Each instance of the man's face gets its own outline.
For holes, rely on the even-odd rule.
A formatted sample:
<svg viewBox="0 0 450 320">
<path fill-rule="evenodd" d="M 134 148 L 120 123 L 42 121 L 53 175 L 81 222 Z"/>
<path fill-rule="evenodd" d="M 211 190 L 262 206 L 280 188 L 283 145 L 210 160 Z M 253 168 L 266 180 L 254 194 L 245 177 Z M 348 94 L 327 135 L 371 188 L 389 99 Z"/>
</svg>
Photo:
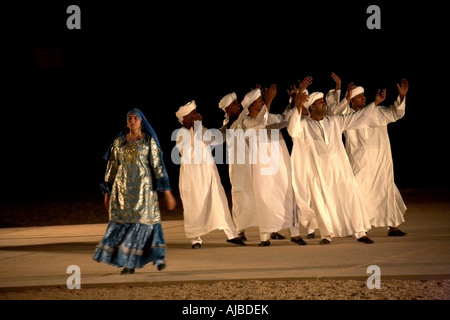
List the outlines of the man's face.
<svg viewBox="0 0 450 320">
<path fill-rule="evenodd" d="M 192 127 L 193 127 L 195 121 L 200 121 L 202 120 L 202 116 L 194 109 L 187 115 L 183 118 L 183 125 L 184 127 L 189 129 Z"/>
<path fill-rule="evenodd" d="M 315 112 L 316 114 L 321 115 L 325 115 L 327 108 L 326 102 L 325 102 L 323 98 L 321 98 L 317 100 L 311 105 L 311 110 Z"/>
<path fill-rule="evenodd" d="M 240 114 L 241 110 L 239 102 L 236 100 L 235 100 L 226 108 L 226 112 L 230 117 L 234 117 Z"/>
<path fill-rule="evenodd" d="M 366 98 L 364 94 L 365 93 L 361 93 L 352 98 L 351 101 L 352 107 L 357 110 L 358 110 L 365 107 L 366 105 Z"/>
<path fill-rule="evenodd" d="M 264 104 L 263 99 L 262 101 L 262 96 L 261 96 L 257 99 L 250 105 L 249 110 L 251 112 L 253 110 L 258 113 L 260 112 Z"/>
</svg>

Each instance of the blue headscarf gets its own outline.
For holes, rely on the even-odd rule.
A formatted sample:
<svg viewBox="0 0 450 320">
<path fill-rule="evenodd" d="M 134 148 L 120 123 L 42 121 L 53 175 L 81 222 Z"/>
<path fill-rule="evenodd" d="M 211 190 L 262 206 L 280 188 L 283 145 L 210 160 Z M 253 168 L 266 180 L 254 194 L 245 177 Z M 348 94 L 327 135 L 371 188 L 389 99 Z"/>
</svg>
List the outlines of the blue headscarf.
<svg viewBox="0 0 450 320">
<path fill-rule="evenodd" d="M 127 119 L 130 114 L 135 114 L 141 121 L 145 130 L 151 135 L 159 149 L 160 149 L 160 153 L 161 161 L 163 168 L 164 177 L 157 179 L 157 191 L 171 190 L 170 185 L 169 179 L 165 164 L 163 158 L 163 152 L 159 141 L 155 132 L 142 112 L 138 108 L 134 108 L 127 113 Z M 103 157 L 105 160 L 109 160 L 110 155 L 112 147 L 114 142 L 113 142 Z M 121 136 L 126 135 L 127 131 L 127 127 L 123 128 L 115 138 L 116 139 Z"/>
</svg>

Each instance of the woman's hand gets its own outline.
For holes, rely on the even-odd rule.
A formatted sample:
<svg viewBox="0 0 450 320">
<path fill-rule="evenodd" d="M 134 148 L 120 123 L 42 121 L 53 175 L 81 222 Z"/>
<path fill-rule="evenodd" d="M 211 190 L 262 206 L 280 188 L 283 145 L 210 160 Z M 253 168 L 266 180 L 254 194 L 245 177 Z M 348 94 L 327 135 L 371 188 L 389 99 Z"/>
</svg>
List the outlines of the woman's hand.
<svg viewBox="0 0 450 320">
<path fill-rule="evenodd" d="M 177 202 L 171 191 L 166 191 L 168 190 L 164 191 L 164 196 L 166 204 L 167 210 L 169 210 L 170 211 L 175 209 L 177 204 Z"/>
<path fill-rule="evenodd" d="M 110 195 L 107 191 L 104 196 L 104 203 L 106 211 L 109 212 Z"/>
</svg>

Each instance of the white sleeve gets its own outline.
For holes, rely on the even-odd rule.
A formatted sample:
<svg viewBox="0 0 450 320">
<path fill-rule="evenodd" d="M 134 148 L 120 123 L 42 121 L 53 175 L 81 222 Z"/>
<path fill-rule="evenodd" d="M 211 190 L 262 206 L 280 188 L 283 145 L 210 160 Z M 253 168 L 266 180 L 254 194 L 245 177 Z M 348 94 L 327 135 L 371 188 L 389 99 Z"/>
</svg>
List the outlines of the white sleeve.
<svg viewBox="0 0 450 320">
<path fill-rule="evenodd" d="M 340 101 L 340 96 L 341 90 L 337 90 L 333 89 L 329 91 L 325 97 L 325 100 L 328 106 L 330 106 L 331 108 L 335 108 L 339 103 Z"/>
<path fill-rule="evenodd" d="M 287 128 L 288 132 L 292 138 L 297 138 L 302 136 L 303 135 L 303 131 L 301 121 L 301 116 L 299 113 L 297 108 L 294 108 L 294 109 L 291 116 L 290 117 L 289 123 Z"/>
<path fill-rule="evenodd" d="M 267 123 L 266 128 L 271 129 L 282 129 L 288 127 L 289 124 L 289 120 L 293 112 L 293 108 L 290 107 L 290 104 L 283 113 L 284 114 L 270 114 L 269 112 L 269 115 Z"/>
<path fill-rule="evenodd" d="M 327 115 L 331 116 L 332 115 L 343 115 L 351 113 L 350 105 L 346 98 L 345 98 L 340 101 L 340 90 L 330 90 L 326 97 L 327 109 Z"/>
<path fill-rule="evenodd" d="M 387 108 L 379 106 L 378 109 L 380 118 L 382 119 L 385 124 L 391 123 L 396 121 L 401 118 L 405 115 L 405 106 L 406 96 L 401 102 L 400 95 L 395 102 L 394 103 L 394 104 Z"/>
<path fill-rule="evenodd" d="M 329 118 L 335 119 L 339 125 L 341 131 L 353 129 L 372 127 L 380 126 L 383 124 L 379 115 L 377 108 L 374 103 L 372 103 L 360 110 L 346 115 L 337 115 Z"/>
<path fill-rule="evenodd" d="M 261 129 L 266 127 L 268 119 L 268 113 L 265 104 L 259 113 L 256 118 L 252 118 L 248 117 L 244 119 L 243 118 L 242 125 L 243 129 L 246 130 L 252 128 L 256 130 Z"/>
</svg>

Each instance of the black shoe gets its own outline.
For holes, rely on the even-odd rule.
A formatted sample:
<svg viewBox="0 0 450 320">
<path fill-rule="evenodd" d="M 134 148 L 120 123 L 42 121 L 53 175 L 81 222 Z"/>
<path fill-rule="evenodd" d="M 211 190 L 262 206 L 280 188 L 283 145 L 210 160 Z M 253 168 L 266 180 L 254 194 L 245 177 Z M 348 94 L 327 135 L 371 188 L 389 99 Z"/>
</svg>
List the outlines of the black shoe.
<svg viewBox="0 0 450 320">
<path fill-rule="evenodd" d="M 242 241 L 243 240 L 239 237 L 235 237 L 237 238 L 229 239 L 228 238 L 227 242 L 230 243 L 243 246 L 247 245 Z"/>
<path fill-rule="evenodd" d="M 193 250 L 194 249 L 198 249 L 201 248 L 201 243 L 196 243 L 192 245 Z"/>
<path fill-rule="evenodd" d="M 299 245 L 307 245 L 307 243 L 300 237 L 291 237 L 291 242 L 293 242 Z"/>
<path fill-rule="evenodd" d="M 394 236 L 399 237 L 397 236 L 402 236 L 406 235 L 406 233 L 401 231 L 402 230 L 397 230 L 393 231 L 389 231 L 388 233 L 388 236 Z"/>
<path fill-rule="evenodd" d="M 160 264 L 157 266 L 158 271 L 161 271 L 166 268 L 166 264 L 164 263 Z"/>
<path fill-rule="evenodd" d="M 286 239 L 285 237 L 277 232 L 272 232 L 270 238 L 274 240 L 281 240 Z"/>
<path fill-rule="evenodd" d="M 357 241 L 360 242 L 368 244 L 371 244 L 375 242 L 366 236 L 364 236 L 359 238 L 358 237 Z"/>
<path fill-rule="evenodd" d="M 240 232 L 239 234 L 239 238 L 240 237 L 242 241 L 247 241 L 247 239 L 244 232 Z"/>
<path fill-rule="evenodd" d="M 321 245 L 326 245 L 331 243 L 331 241 L 327 239 L 323 238 L 325 239 L 320 239 L 322 240 L 318 243 Z"/>
<path fill-rule="evenodd" d="M 309 234 L 307 234 L 307 238 L 310 239 L 314 239 L 315 237 L 315 233 L 313 232 Z"/>
<path fill-rule="evenodd" d="M 125 268 L 119 273 L 122 275 L 129 274 L 133 274 L 135 273 L 135 269 Z"/>
<path fill-rule="evenodd" d="M 270 246 L 270 240 L 266 240 L 268 241 L 261 241 L 258 245 L 259 247 L 263 247 Z"/>
</svg>

